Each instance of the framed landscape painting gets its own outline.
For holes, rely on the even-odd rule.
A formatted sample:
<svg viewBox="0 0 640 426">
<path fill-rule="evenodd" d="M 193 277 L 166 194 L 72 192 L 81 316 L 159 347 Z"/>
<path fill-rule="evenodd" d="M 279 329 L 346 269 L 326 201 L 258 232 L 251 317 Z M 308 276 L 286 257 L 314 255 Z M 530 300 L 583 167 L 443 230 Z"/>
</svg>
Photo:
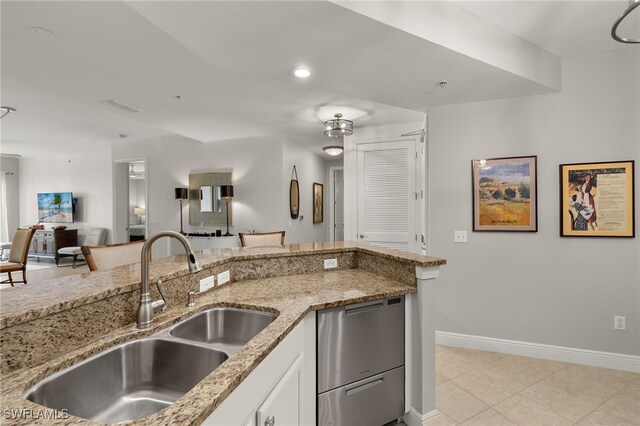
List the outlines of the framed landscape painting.
<svg viewBox="0 0 640 426">
<path fill-rule="evenodd" d="M 560 236 L 565 237 L 626 237 L 631 238 L 635 237 L 634 204 L 634 160 L 624 161 L 569 164 L 560 164 Z"/>
<path fill-rule="evenodd" d="M 513 157 L 472 160 L 473 200 L 473 231 L 520 232 L 537 232 L 537 156 Z"/>
</svg>

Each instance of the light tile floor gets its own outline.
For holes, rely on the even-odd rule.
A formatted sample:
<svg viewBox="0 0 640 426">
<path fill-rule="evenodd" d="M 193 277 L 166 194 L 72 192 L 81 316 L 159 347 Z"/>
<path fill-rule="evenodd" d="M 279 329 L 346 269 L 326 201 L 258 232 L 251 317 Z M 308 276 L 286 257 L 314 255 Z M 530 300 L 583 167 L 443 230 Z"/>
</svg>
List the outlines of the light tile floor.
<svg viewBox="0 0 640 426">
<path fill-rule="evenodd" d="M 476 425 L 485 426 L 512 425 L 533 426 L 578 424 L 595 426 L 640 425 L 640 374 L 531 358 L 443 346 L 436 346 L 436 405 L 441 414 L 430 425 Z"/>
</svg>

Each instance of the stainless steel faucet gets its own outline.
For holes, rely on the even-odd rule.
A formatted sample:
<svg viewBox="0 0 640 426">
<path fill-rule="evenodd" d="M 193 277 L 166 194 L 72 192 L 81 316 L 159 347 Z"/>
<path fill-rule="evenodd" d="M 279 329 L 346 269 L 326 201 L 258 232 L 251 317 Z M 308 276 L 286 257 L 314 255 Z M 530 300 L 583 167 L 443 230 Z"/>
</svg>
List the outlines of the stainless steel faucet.
<svg viewBox="0 0 640 426">
<path fill-rule="evenodd" d="M 172 231 L 162 231 L 148 238 L 143 245 L 141 252 L 141 272 L 140 299 L 136 314 L 137 322 L 137 328 L 141 329 L 150 328 L 153 324 L 153 317 L 155 310 L 166 306 L 162 301 L 152 301 L 150 293 L 149 278 L 149 261 L 148 257 L 150 248 L 155 241 L 163 237 L 171 237 L 176 239 L 181 242 L 187 254 L 187 260 L 190 272 L 195 273 L 203 270 L 199 265 L 188 240 L 182 234 Z"/>
</svg>

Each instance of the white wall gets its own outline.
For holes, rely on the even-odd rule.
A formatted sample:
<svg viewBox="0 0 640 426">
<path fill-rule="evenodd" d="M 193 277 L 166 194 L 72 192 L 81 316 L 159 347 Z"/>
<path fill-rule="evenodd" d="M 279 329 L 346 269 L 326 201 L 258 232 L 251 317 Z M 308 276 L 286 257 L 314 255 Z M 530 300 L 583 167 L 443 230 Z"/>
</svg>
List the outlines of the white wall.
<svg viewBox="0 0 640 426">
<path fill-rule="evenodd" d="M 191 171 L 233 170 L 234 188 L 232 233 L 255 231 L 287 230 L 285 243 L 325 240 L 324 225 L 311 225 L 310 198 L 308 202 L 309 210 L 301 224 L 295 223 L 289 228 L 288 196 L 290 175 L 293 162 L 299 162 L 298 171 L 300 177 L 309 180 L 309 192 L 313 181 L 324 182 L 326 176 L 324 160 L 294 142 L 286 140 L 279 136 L 251 138 L 216 142 L 205 144 L 180 136 L 167 136 L 135 141 L 116 141 L 113 147 L 113 160 L 123 160 L 143 157 L 147 159 L 148 198 L 147 219 L 151 234 L 166 229 L 179 230 L 179 208 L 174 196 L 174 187 L 188 187 L 188 176 Z M 170 253 L 170 244 L 158 244 L 154 249 L 154 256 L 162 256 Z M 184 229 L 188 233 L 197 229 L 188 225 L 188 206 L 184 205 Z M 203 230 L 210 232 L 222 226 L 208 226 Z M 301 191 L 301 203 L 305 203 L 303 196 L 305 191 Z M 284 180 L 286 174 L 286 186 Z"/>
<path fill-rule="evenodd" d="M 88 227 L 103 227 L 109 229 L 107 241 L 110 241 L 113 217 L 112 200 L 112 177 L 111 150 L 101 150 L 90 153 L 68 154 L 57 156 L 20 158 L 20 226 L 34 225 L 38 222 L 37 199 L 37 193 L 46 192 L 72 192 L 78 202 L 74 216 L 75 223 L 65 225 L 73 229 L 79 229 L 79 242 L 81 243 Z M 57 224 L 44 224 L 49 229 Z"/>
<path fill-rule="evenodd" d="M 16 229 L 20 226 L 20 219 L 19 215 L 20 211 L 19 202 L 19 158 L 10 158 L 0 157 L 0 170 L 3 171 L 12 173 L 6 175 L 7 203 L 7 217 L 9 236 L 12 239 Z"/>
<path fill-rule="evenodd" d="M 632 47 L 622 50 L 568 59 L 563 62 L 562 93 L 439 107 L 431 109 L 430 168 L 432 254 L 448 259 L 438 282 L 437 329 L 444 331 L 636 355 L 640 355 L 640 239 L 592 239 L 559 237 L 558 167 L 560 163 L 636 160 L 635 194 L 638 200 L 638 161 L 640 153 L 640 52 Z M 472 216 L 470 164 L 472 159 L 521 155 L 538 155 L 538 199 L 539 231 L 535 233 L 471 233 Z M 468 244 L 453 244 L 453 230 L 469 230 Z M 613 315 L 626 315 L 627 331 L 613 331 Z M 640 224 L 636 199 L 636 236 Z"/>
<path fill-rule="evenodd" d="M 327 241 L 327 231 L 329 219 L 328 205 L 326 201 L 326 195 L 329 191 L 327 175 L 326 161 L 303 146 L 287 139 L 283 145 L 282 192 L 284 196 L 281 205 L 282 229 L 286 230 L 286 242 L 293 242 L 298 243 Z M 300 198 L 300 215 L 303 219 L 294 220 L 290 219 L 289 193 L 292 171 L 295 164 L 297 170 Z M 324 184 L 325 199 L 323 223 L 313 224 L 313 182 Z"/>
</svg>

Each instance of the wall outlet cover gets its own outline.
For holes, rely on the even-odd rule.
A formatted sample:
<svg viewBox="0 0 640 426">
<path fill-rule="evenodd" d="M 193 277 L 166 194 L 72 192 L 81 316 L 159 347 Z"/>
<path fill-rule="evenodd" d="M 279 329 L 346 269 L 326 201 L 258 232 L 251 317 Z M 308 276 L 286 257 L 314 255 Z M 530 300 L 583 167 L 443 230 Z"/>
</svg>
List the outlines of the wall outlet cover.
<svg viewBox="0 0 640 426">
<path fill-rule="evenodd" d="M 624 316 L 614 316 L 614 330 L 622 330 L 622 331 L 626 330 L 626 317 Z"/>
<path fill-rule="evenodd" d="M 215 286 L 215 279 L 213 275 L 212 275 L 208 277 L 200 280 L 200 292 L 206 291 L 207 290 Z"/>
<path fill-rule="evenodd" d="M 227 270 L 223 272 L 218 274 L 218 286 L 222 285 L 230 281 L 230 272 L 231 271 Z"/>
<path fill-rule="evenodd" d="M 325 259 L 324 262 L 324 269 L 328 269 L 337 268 L 338 264 L 337 259 L 333 258 L 335 259 Z"/>
<path fill-rule="evenodd" d="M 454 242 L 457 243 L 466 243 L 467 241 L 467 231 L 454 231 Z"/>
</svg>

